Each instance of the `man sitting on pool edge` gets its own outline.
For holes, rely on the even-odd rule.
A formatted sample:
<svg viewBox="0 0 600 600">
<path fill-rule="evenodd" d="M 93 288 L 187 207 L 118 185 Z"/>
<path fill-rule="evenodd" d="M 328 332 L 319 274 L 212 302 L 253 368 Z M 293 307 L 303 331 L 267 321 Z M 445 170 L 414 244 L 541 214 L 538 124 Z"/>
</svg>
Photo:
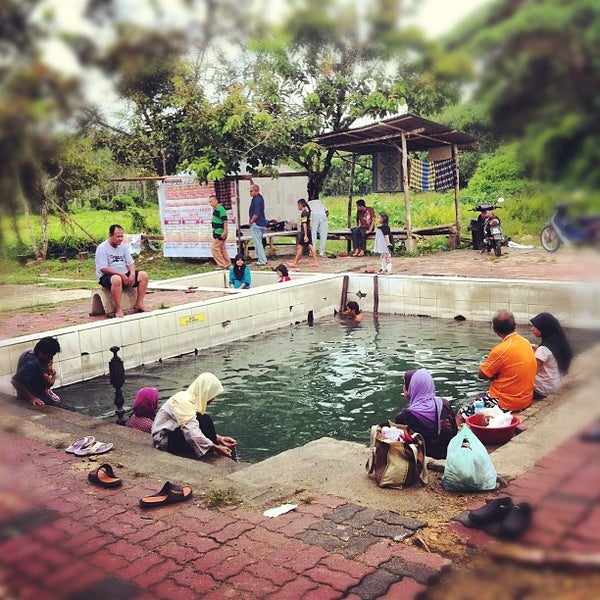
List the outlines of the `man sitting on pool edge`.
<svg viewBox="0 0 600 600">
<path fill-rule="evenodd" d="M 516 332 L 516 324 L 513 314 L 507 310 L 498 310 L 492 320 L 492 329 L 503 340 L 492 349 L 487 359 L 480 365 L 478 375 L 480 379 L 492 381 L 489 390 L 477 399 L 483 400 L 485 408 L 491 408 L 497 406 L 505 412 L 521 411 L 530 406 L 533 399 L 534 384 L 537 367 L 535 356 L 530 342 Z M 455 415 L 459 426 L 470 416 L 474 414 L 474 403 L 462 407 Z"/>
<path fill-rule="evenodd" d="M 124 317 L 121 301 L 124 289 L 131 287 L 137 288 L 136 300 L 133 308 L 138 312 L 148 312 L 144 305 L 144 300 L 148 284 L 148 274 L 144 271 L 137 271 L 128 246 L 122 244 L 124 236 L 124 230 L 119 224 L 112 224 L 109 229 L 109 237 L 97 247 L 95 255 L 96 274 L 100 285 L 110 290 L 115 306 L 115 317 Z"/>
</svg>

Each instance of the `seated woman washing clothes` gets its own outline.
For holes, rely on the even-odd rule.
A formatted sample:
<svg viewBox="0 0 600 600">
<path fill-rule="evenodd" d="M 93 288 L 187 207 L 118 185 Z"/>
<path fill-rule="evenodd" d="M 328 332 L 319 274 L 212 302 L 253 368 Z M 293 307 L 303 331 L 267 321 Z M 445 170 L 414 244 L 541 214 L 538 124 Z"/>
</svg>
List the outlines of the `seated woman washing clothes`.
<svg viewBox="0 0 600 600">
<path fill-rule="evenodd" d="M 229 273 L 229 286 L 238 289 L 249 289 L 251 285 L 251 272 L 246 264 L 243 256 L 238 254 L 235 258 Z"/>
<path fill-rule="evenodd" d="M 551 313 L 541 312 L 530 320 L 533 334 L 542 340 L 539 345 L 533 345 L 537 368 L 534 386 L 534 399 L 541 399 L 557 391 L 562 385 L 562 376 L 568 372 L 573 356 L 572 349 L 559 321 Z"/>
<path fill-rule="evenodd" d="M 156 413 L 158 409 L 159 393 L 156 388 L 148 387 L 142 387 L 136 394 L 131 415 L 125 426 L 149 433 L 150 433 Z"/>
<path fill-rule="evenodd" d="M 423 436 L 426 444 L 426 455 L 435 459 L 445 458 L 449 441 L 458 432 L 453 411 L 448 401 L 435 395 L 435 384 L 430 374 L 424 368 L 414 371 L 406 371 L 404 377 L 404 394 L 409 400 L 409 406 L 398 413 L 395 418 L 395 423 L 406 425 Z"/>
<path fill-rule="evenodd" d="M 223 391 L 223 387 L 219 379 L 212 373 L 206 372 L 199 375 L 186 391 L 177 392 L 162 405 L 155 418 L 151 431 L 155 448 L 185 457 L 200 458 L 215 453 L 232 458 L 236 458 L 236 439 L 217 434 L 214 424 L 211 418 L 206 412 L 208 405 Z"/>
</svg>

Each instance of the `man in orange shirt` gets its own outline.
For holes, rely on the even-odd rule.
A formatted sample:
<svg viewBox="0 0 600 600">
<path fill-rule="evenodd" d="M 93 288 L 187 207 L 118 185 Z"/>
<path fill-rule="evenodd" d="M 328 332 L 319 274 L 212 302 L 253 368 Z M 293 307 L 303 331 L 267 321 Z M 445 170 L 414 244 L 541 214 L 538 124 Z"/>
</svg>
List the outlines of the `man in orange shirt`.
<svg viewBox="0 0 600 600">
<path fill-rule="evenodd" d="M 515 331 L 516 325 L 513 314 L 505 309 L 496 313 L 492 320 L 493 330 L 503 341 L 493 348 L 488 357 L 480 366 L 478 374 L 479 378 L 491 381 L 489 391 L 478 399 L 484 400 L 484 407 L 489 408 L 497 405 L 503 410 L 508 412 L 519 411 L 528 407 L 532 403 L 535 377 L 537 368 L 535 356 L 530 342 Z M 474 415 L 474 405 L 470 404 L 461 408 L 457 414 L 457 420 L 460 424 L 469 416 Z"/>
</svg>

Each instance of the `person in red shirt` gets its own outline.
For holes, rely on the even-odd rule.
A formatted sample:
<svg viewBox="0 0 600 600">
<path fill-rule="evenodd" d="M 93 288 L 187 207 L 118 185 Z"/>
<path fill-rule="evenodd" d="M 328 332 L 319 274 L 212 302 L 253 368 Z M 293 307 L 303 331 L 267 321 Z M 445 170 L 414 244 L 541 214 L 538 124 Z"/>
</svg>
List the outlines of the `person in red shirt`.
<svg viewBox="0 0 600 600">
<path fill-rule="evenodd" d="M 352 238 L 354 249 L 352 256 L 357 257 L 361 257 L 365 255 L 366 249 L 366 240 L 369 233 L 373 232 L 375 225 L 375 213 L 373 207 L 367 207 L 365 202 L 362 198 L 356 201 L 357 213 L 357 226 L 351 229 Z"/>
</svg>

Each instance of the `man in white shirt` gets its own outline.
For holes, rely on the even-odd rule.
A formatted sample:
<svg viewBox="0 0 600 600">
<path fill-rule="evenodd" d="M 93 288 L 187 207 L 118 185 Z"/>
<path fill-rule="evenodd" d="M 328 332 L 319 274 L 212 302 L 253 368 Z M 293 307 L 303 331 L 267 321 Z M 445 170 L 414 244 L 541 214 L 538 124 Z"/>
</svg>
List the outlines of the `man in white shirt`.
<svg viewBox="0 0 600 600">
<path fill-rule="evenodd" d="M 328 223 L 327 219 L 329 212 L 324 204 L 318 199 L 315 199 L 308 202 L 311 212 L 311 225 L 312 245 L 317 253 L 317 235 L 320 240 L 320 244 L 319 255 L 324 258 L 325 254 L 325 249 L 328 232 Z"/>
<path fill-rule="evenodd" d="M 124 236 L 124 230 L 120 225 L 114 224 L 109 227 L 109 237 L 97 247 L 95 256 L 96 274 L 100 285 L 110 290 L 115 306 L 115 317 L 124 317 L 121 301 L 124 288 L 133 287 L 137 289 L 137 294 L 134 309 L 138 312 L 148 312 L 144 305 L 144 300 L 148 284 L 148 274 L 144 271 L 136 271 L 128 246 L 122 244 Z"/>
</svg>

